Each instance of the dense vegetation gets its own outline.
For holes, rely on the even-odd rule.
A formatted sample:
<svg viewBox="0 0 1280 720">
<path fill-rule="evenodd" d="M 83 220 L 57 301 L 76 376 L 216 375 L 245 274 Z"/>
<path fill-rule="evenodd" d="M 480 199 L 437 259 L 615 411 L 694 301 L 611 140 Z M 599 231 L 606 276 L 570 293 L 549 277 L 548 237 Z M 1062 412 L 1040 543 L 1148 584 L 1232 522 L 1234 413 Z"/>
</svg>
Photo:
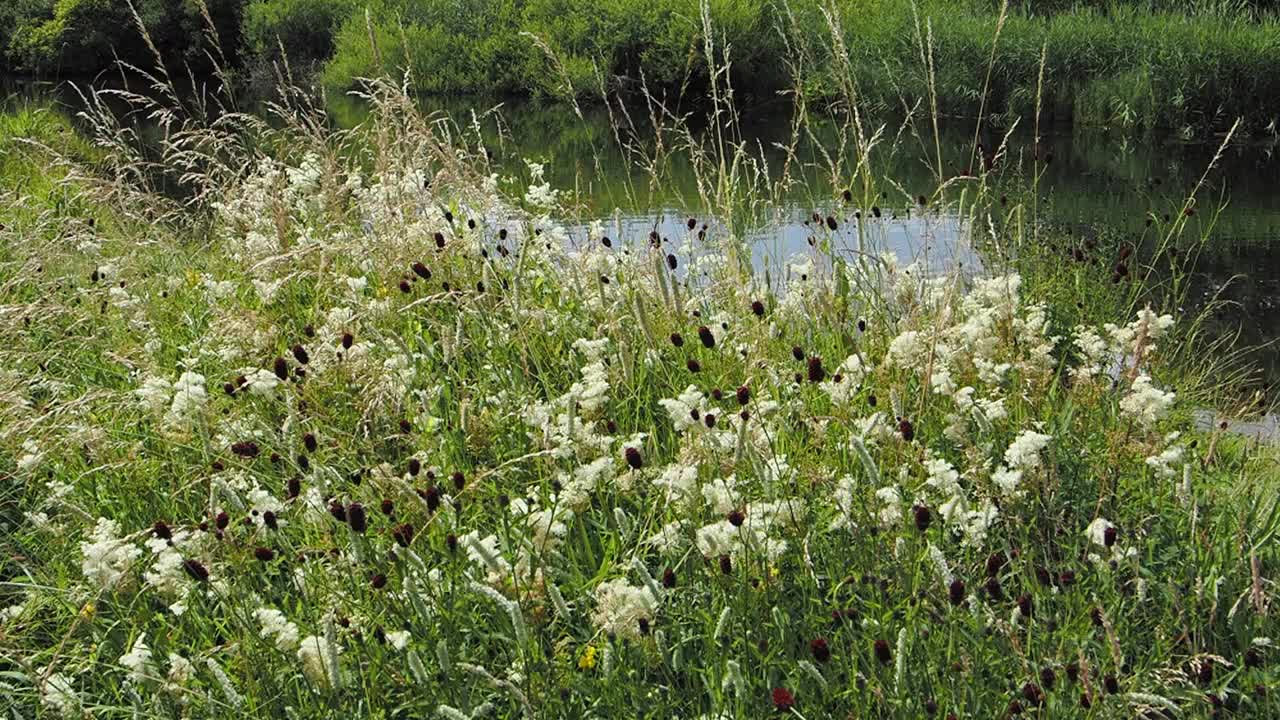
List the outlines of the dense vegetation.
<svg viewBox="0 0 1280 720">
<path fill-rule="evenodd" d="M 590 215 L 534 161 L 519 176 L 494 174 L 488 146 L 422 114 L 392 83 L 370 92 L 368 119 L 351 132 L 333 132 L 311 105 L 282 105 L 274 126 L 232 116 L 209 126 L 174 109 L 159 148 L 143 156 L 110 117 L 90 110 L 91 146 L 50 113 L 26 107 L 0 124 L 0 473 L 0 692 L 23 717 L 356 717 L 527 718 L 994 717 L 1204 717 L 1226 708 L 1265 718 L 1280 711 L 1275 584 L 1280 509 L 1275 451 L 1191 425 L 1191 409 L 1220 402 L 1223 374 L 1186 315 L 1176 270 L 1163 293 L 1140 281 L 1157 270 L 1134 246 L 1067 237 L 1039 224 L 1034 186 L 1000 187 L 1000 169 L 915 183 L 911 193 L 870 171 L 895 143 L 840 116 L 851 151 L 828 159 L 843 188 L 816 202 L 812 245 L 768 274 L 752 263 L 742 233 L 770 215 L 770 189 L 741 148 L 690 132 L 672 113 L 660 137 L 690 146 L 701 191 L 678 235 L 632 237 Z M 928 262 L 879 252 L 894 209 L 912 208 L 921 233 L 954 216 L 976 229 L 986 274 L 927 273 Z M 1148 232 L 1157 249 L 1206 243 L 1188 231 L 1196 187 Z M 914 125 L 888 137 L 932 139 Z M 630 152 L 656 153 L 655 146 L 627 137 Z M 166 177 L 187 192 L 158 192 Z"/>
<path fill-rule="evenodd" d="M 742 97 L 764 99 L 791 85 L 790 75 L 803 73 L 802 92 L 817 100 L 831 98 L 851 68 L 863 82 L 859 92 L 887 109 L 929 98 L 928 75 L 919 71 L 921 43 L 932 42 L 938 53 L 933 87 L 940 112 L 971 117 L 983 112 L 1008 121 L 1033 114 L 1038 96 L 1047 118 L 1121 127 L 1158 127 L 1195 135 L 1226 128 L 1238 117 L 1250 118 L 1245 132 L 1265 130 L 1280 114 L 1280 27 L 1271 1 L 1016 3 L 998 35 L 998 49 L 985 92 L 999 14 L 999 4 L 985 0 L 922 0 L 918 7 L 894 0 L 838 0 L 830 17 L 819 0 L 772 1 L 716 0 L 708 5 L 717 46 L 733 60 L 729 79 Z M 411 72 L 415 88 L 427 93 L 544 94 L 599 98 L 601 88 L 635 90 L 643 83 L 653 91 L 696 98 L 709 84 L 704 57 L 704 23 L 699 0 L 605 0 L 588 4 L 563 0 L 218 0 L 182 2 L 138 0 L 138 14 L 166 62 L 208 72 L 217 61 L 244 82 L 279 75 L 268 66 L 286 56 L 297 78 L 314 69 L 330 89 L 349 90 L 356 78 Z M 0 61 L 11 69 L 53 75 L 93 73 L 111 66 L 116 53 L 129 62 L 149 67 L 152 51 L 141 42 L 129 5 L 111 0 L 19 0 L 0 9 Z"/>
</svg>

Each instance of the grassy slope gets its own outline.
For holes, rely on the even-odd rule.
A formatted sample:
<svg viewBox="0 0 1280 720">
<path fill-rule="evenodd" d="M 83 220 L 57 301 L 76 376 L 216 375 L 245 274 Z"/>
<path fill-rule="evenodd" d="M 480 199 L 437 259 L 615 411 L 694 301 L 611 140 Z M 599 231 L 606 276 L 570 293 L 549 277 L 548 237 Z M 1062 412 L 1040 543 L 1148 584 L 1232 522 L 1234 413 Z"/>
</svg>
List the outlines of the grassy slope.
<svg viewBox="0 0 1280 720">
<path fill-rule="evenodd" d="M 492 701 L 494 717 L 518 717 L 523 696 L 539 716 L 698 716 L 758 717 L 772 711 L 771 688 L 789 687 L 806 718 L 844 713 L 920 717 L 930 703 L 965 716 L 997 714 L 1044 691 L 1049 714 L 1072 716 L 1086 695 L 1104 716 L 1154 701 L 1105 689 L 1166 696 L 1192 716 L 1208 715 L 1211 695 L 1258 715 L 1275 713 L 1275 700 L 1253 694 L 1277 681 L 1272 649 L 1249 650 L 1254 637 L 1275 635 L 1269 576 L 1276 568 L 1274 455 L 1223 436 L 1187 432 L 1188 403 L 1149 428 L 1119 409 L 1126 387 L 1069 378 L 1082 359 L 1066 340 L 1039 356 L 1035 338 L 1071 335 L 1076 324 L 1128 323 L 1138 290 L 1108 282 L 1109 265 L 1071 264 L 1026 229 L 1023 203 L 992 209 L 999 246 L 1014 247 L 1024 300 L 994 314 L 994 356 L 1014 365 L 1003 382 L 981 379 L 956 323 L 1009 303 L 1005 294 L 963 302 L 959 285 L 923 293 L 909 275 L 851 274 L 851 282 L 795 281 L 785 296 L 729 263 L 708 260 L 709 282 L 679 286 L 637 237 L 629 254 L 596 246 L 570 258 L 528 234 L 557 226 L 538 209 L 483 189 L 471 150 L 440 144 L 402 100 L 386 93 L 365 128 L 368 174 L 343 163 L 342 139 L 283 131 L 275 140 L 294 176 L 221 186 L 216 199 L 245 201 L 244 214 L 150 220 L 171 206 L 117 182 L 111 195 L 82 183 L 13 204 L 14 190 L 48 185 L 7 183 L 0 274 L 2 405 L 0 471 L 5 473 L 4 603 L 22 605 L 0 628 L 9 697 L 28 712 L 66 682 L 103 716 L 227 713 L 238 700 L 249 714 L 431 713 L 439 703 L 469 709 Z M 730 573 L 692 542 L 694 528 L 724 520 L 695 490 L 691 504 L 668 501 L 658 483 L 665 469 L 696 468 L 695 488 L 735 475 L 746 516 L 788 549 L 768 559 L 753 542 L 731 550 Z M 158 577 L 148 549 L 107 592 L 82 577 L 80 548 L 98 516 L 114 518 L 131 546 L 140 546 L 157 521 L 181 532 L 177 552 L 211 572 L 207 583 L 182 570 Z M 987 422 L 960 411 L 950 394 L 929 392 L 932 362 L 888 363 L 889 342 L 908 328 L 950 341 L 953 381 L 1004 401 L 1009 417 Z M 639 637 L 633 616 L 612 640 L 595 621 L 600 581 L 620 577 L 646 593 L 638 562 L 655 578 L 671 568 L 677 583 L 647 615 L 653 634 Z M 969 503 L 998 500 L 1000 518 L 984 541 L 967 546 L 939 515 L 946 498 L 925 483 L 929 456 L 954 463 Z M 326 668 L 264 638 L 253 610 L 278 607 L 304 636 L 332 636 L 341 648 L 341 689 L 307 670 Z M 184 366 L 207 377 L 208 405 L 173 426 L 134 393 L 149 378 L 175 379 Z M 1031 426 L 1053 436 L 1039 469 L 1027 468 L 1019 500 L 1000 495 L 990 475 L 1014 437 Z M 1148 371 L 1187 398 L 1203 398 L 1206 384 L 1184 361 L 1187 323 L 1143 354 Z M 727 391 L 701 412 L 720 415 L 717 430 L 676 431 L 660 403 L 692 386 Z M 250 368 L 297 367 L 293 344 L 308 349 L 309 372 L 259 396 L 219 389 Z M 1095 564 L 1084 528 L 1099 514 L 1115 522 L 1134 557 Z M 1143 463 L 1178 428 L 1189 469 L 1190 495 Z M 547 456 L 543 428 L 522 418 L 538 402 L 569 412 L 576 441 Z M 556 503 L 577 468 L 604 456 L 605 479 L 572 514 Z M 869 463 L 848 441 L 869 414 L 896 410 L 914 423 L 910 442 L 892 427 L 867 437 Z M 835 368 L 855 350 L 876 367 L 847 401 L 833 401 Z M 516 511 L 523 497 L 565 524 L 552 554 Z M 370 529 L 361 535 L 325 512 L 326 498 L 367 507 Z M 928 548 L 939 547 L 973 607 L 953 608 Z M 155 663 L 130 684 L 119 661 L 144 632 Z M 640 542 L 673 519 L 688 522 L 680 547 L 663 552 Z M 494 534 L 497 559 L 450 548 L 450 537 Z M 852 208 L 835 201 L 825 211 L 841 219 L 823 241 L 853 242 Z M 583 374 L 602 373 L 609 385 L 603 406 L 570 408 L 590 395 Z M 247 506 L 278 502 L 279 531 L 251 524 Z M 594 369 L 578 338 L 608 338 L 607 364 Z M 826 383 L 811 383 L 792 346 L 824 361 Z M 699 346 L 697 327 L 712 320 L 729 326 L 713 350 Z M 639 431 L 643 469 L 629 471 L 621 444 Z M 8 178 L 40 177 L 40 159 L 5 164 Z M 394 550 L 393 527 L 414 525 L 413 555 Z M 175 667 L 170 652 L 196 662 L 192 676 L 159 680 Z M 811 640 L 826 639 L 832 659 L 809 670 Z M 884 486 L 900 491 L 902 519 L 885 517 Z M 745 436 L 732 389 L 751 388 Z M 379 640 L 400 627 L 413 633 L 404 651 Z M 262 453 L 239 458 L 228 447 L 252 438 Z M 339 362 L 340 333 L 353 332 L 356 351 Z M 913 503 L 931 508 L 932 524 L 917 530 Z M 486 667 L 513 685 L 496 687 L 468 665 Z M 225 692 L 206 658 L 227 672 L 235 693 Z M 456 499 L 432 512 L 432 486 Z M 432 280 L 412 280 L 416 260 L 430 265 Z M 1050 325 L 1039 331 L 1031 304 L 1040 302 Z M 851 477 L 847 501 L 834 502 L 841 477 Z M 878 662 L 874 641 L 885 640 L 893 660 Z M 411 456 L 436 473 L 407 474 Z M 282 283 L 269 300 L 254 281 Z M 362 276 L 370 285 L 354 292 L 343 278 Z M 732 241 L 713 228 L 709 250 Z M 798 501 L 772 518 L 769 503 Z M 352 176 L 377 193 L 352 193 Z M 294 477 L 305 495 L 286 501 Z M 568 613 L 542 586 L 554 583 Z M 950 317 L 923 300 L 942 298 Z M 958 201 L 954 186 L 933 201 Z M 474 579 L 503 593 L 497 602 Z M 230 524 L 214 536 L 220 510 Z M 843 518 L 858 529 L 828 529 Z"/>
</svg>

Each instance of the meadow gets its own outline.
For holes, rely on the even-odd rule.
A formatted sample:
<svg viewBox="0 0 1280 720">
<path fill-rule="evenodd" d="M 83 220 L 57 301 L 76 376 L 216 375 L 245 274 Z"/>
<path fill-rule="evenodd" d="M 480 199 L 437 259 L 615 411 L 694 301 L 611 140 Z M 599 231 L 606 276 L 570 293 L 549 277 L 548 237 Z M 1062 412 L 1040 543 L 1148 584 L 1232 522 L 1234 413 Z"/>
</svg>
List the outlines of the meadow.
<svg viewBox="0 0 1280 720">
<path fill-rule="evenodd" d="M 1277 448 L 1193 423 L 1194 411 L 1213 407 L 1223 421 L 1251 408 L 1234 391 L 1243 373 L 1228 343 L 1205 336 L 1205 315 L 1184 313 L 1188 270 L 1212 236 L 1212 199 L 1201 195 L 1217 156 L 1166 215 L 1153 215 L 1140 242 L 1066 234 L 1040 216 L 1037 156 L 1019 193 L 995 182 L 1005 143 L 960 174 L 938 162 L 908 188 L 876 170 L 900 138 L 933 146 L 938 116 L 925 113 L 888 126 L 859 94 L 858 73 L 836 89 L 836 130 L 822 158 L 801 161 L 784 143 L 781 175 L 740 136 L 730 51 L 704 15 L 707 127 L 651 96 L 641 109 L 613 102 L 618 151 L 656 186 L 668 181 L 673 147 L 690 156 L 695 190 L 673 232 L 633 232 L 589 207 L 580 187 L 553 183 L 535 148 L 491 145 L 475 125 L 420 110 L 403 75 L 362 82 L 357 93 L 370 110 L 355 127 L 339 131 L 313 94 L 282 85 L 264 115 L 238 112 L 226 94 L 183 97 L 160 71 L 149 95 L 109 91 L 159 123 L 163 137 L 148 143 L 91 88 L 77 127 L 38 106 L 14 108 L 0 122 L 0 705 L 13 717 L 666 718 L 1273 717 L 1280 711 L 1275 584 L 1280 506 Z M 813 172 L 831 179 L 813 203 L 806 250 L 761 263 L 745 238 L 774 226 L 780 193 Z M 946 223 L 961 226 L 982 267 L 948 267 L 888 252 L 877 240 L 909 213 L 924 236 Z M 815 132 L 813 113 L 795 103 L 793 138 Z M 922 37 L 920 75 L 929 94 L 933 49 Z M 497 171 L 500 153 L 527 160 L 519 171 Z"/>
</svg>

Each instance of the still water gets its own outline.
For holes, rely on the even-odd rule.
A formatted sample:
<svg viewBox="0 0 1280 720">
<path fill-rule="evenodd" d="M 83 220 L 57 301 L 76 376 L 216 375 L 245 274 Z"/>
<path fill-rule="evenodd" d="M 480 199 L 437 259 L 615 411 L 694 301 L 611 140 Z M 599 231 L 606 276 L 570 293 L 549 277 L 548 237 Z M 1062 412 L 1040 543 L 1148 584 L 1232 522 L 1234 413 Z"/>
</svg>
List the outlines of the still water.
<svg viewBox="0 0 1280 720">
<path fill-rule="evenodd" d="M 906 126 L 901 119 L 869 124 L 870 131 L 883 127 L 882 138 L 871 155 L 874 174 L 892 181 L 877 202 L 881 217 L 854 219 L 858 210 L 840 201 L 850 164 L 832 172 L 828 158 L 842 155 L 836 131 L 818 121 L 788 156 L 793 137 L 791 105 L 779 102 L 745 112 L 729 140 L 741 144 L 751 158 L 742 175 L 756 178 L 752 194 L 768 198 L 745 218 L 733 218 L 734 229 L 751 241 L 754 262 L 779 278 L 787 259 L 810 251 L 813 213 L 839 219 L 833 241 L 837 252 L 855 253 L 863 249 L 890 250 L 905 258 L 924 260 L 931 270 L 981 264 L 968 243 L 969 230 L 957 216 L 917 204 L 918 195 L 933 196 L 939 180 L 974 170 L 971 150 L 976 140 L 989 158 L 999 146 L 1006 148 L 989 175 L 999 192 L 1020 193 L 1031 185 L 1038 166 L 1036 214 L 1085 237 L 1101 235 L 1142 247 L 1155 239 L 1146 220 L 1179 211 L 1189 191 L 1201 181 L 1196 214 L 1188 220 L 1185 239 L 1210 237 L 1195 266 L 1187 312 L 1194 312 L 1211 298 L 1226 302 L 1209 320 L 1213 334 L 1239 335 L 1238 344 L 1255 348 L 1247 356 L 1257 367 L 1255 387 L 1275 391 L 1280 375 L 1280 140 L 1232 142 L 1213 164 L 1222 140 L 1193 144 L 1167 138 L 1076 128 L 1040 128 L 1039 163 L 1031 162 L 1037 148 L 1030 128 L 1003 129 L 985 128 L 977 134 L 972 120 L 944 122 L 935 146 L 931 125 Z M 527 179 L 526 159 L 543 163 L 553 188 L 572 192 L 578 203 L 579 236 L 591 220 L 602 220 L 618 238 L 643 240 L 653 231 L 676 242 L 689 235 L 686 224 L 708 188 L 699 184 L 698 160 L 682 148 L 679 133 L 655 134 L 642 111 L 628 116 L 598 108 L 584 108 L 581 117 L 565 104 L 423 99 L 421 104 L 455 134 L 480 139 L 492 154 L 493 172 Z M 16 89 L 23 98 L 51 103 L 73 117 L 80 97 L 65 86 L 26 86 Z M 354 127 L 368 116 L 368 107 L 352 97 L 330 97 L 328 111 L 336 127 Z M 701 112 L 684 115 L 694 134 L 703 134 Z M 658 143 L 667 148 L 657 173 L 650 172 Z"/>
</svg>

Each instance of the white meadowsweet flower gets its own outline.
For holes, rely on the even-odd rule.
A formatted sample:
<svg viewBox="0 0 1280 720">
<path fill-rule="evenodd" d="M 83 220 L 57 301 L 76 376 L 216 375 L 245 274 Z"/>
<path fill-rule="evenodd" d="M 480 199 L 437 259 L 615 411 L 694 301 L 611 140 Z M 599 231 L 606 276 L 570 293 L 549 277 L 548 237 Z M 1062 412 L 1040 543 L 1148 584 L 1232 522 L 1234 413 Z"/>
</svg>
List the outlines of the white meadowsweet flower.
<svg viewBox="0 0 1280 720">
<path fill-rule="evenodd" d="M 254 615 L 260 626 L 263 636 L 270 638 L 279 651 L 288 653 L 294 651 L 299 645 L 299 630 L 297 626 L 286 618 L 282 612 L 276 609 L 263 607 L 255 610 Z"/>
<path fill-rule="evenodd" d="M 411 638 L 411 631 L 403 630 L 388 632 L 385 634 L 388 642 L 395 650 L 400 651 L 406 648 Z"/>
<path fill-rule="evenodd" d="M 281 381 L 275 373 L 261 368 L 255 368 L 245 373 L 245 385 L 251 394 L 258 396 L 267 396 L 271 395 Z"/>
<path fill-rule="evenodd" d="M 879 513 L 880 522 L 886 527 L 894 525 L 901 521 L 903 516 L 901 504 L 902 500 L 896 487 L 888 486 L 877 489 L 875 496 L 883 506 Z"/>
<path fill-rule="evenodd" d="M 104 517 L 99 519 L 90 536 L 92 541 L 80 543 L 82 557 L 82 571 L 86 578 L 91 581 L 100 589 L 109 590 L 115 589 L 124 579 L 131 566 L 142 554 L 141 549 L 119 538 L 119 526 L 115 521 Z"/>
<path fill-rule="evenodd" d="M 992 473 L 992 482 L 1006 495 L 1013 495 L 1016 491 L 1022 477 L 1022 470 L 1012 469 L 1002 466 Z"/>
<path fill-rule="evenodd" d="M 595 590 L 596 609 L 592 616 L 592 623 L 599 630 L 622 637 L 637 639 L 643 636 L 641 622 L 649 623 L 657 610 L 658 600 L 649 588 L 644 586 L 632 586 L 623 577 L 602 582 Z"/>
<path fill-rule="evenodd" d="M 297 651 L 297 657 L 301 663 L 303 672 L 310 681 L 314 684 L 327 687 L 331 685 L 332 679 L 337 676 L 339 669 L 332 666 L 332 660 L 340 650 L 331 645 L 326 637 L 313 635 L 302 640 Z"/>
<path fill-rule="evenodd" d="M 1175 393 L 1163 391 L 1153 385 L 1151 378 L 1146 375 L 1139 375 L 1134 381 L 1130 391 L 1120 402 L 1120 407 L 1123 412 L 1138 419 L 1143 425 L 1149 426 L 1155 424 L 1173 404 L 1176 398 Z"/>
<path fill-rule="evenodd" d="M 1005 462 L 1010 468 L 1019 469 L 1035 469 L 1041 466 L 1040 452 L 1045 448 L 1052 437 L 1032 430 L 1024 430 L 1014 441 L 1006 451 L 1004 456 Z"/>
<path fill-rule="evenodd" d="M 891 341 L 888 352 L 889 365 L 907 369 L 917 368 L 921 365 L 928 350 L 925 340 L 918 331 L 904 331 Z"/>
<path fill-rule="evenodd" d="M 80 717 L 82 704 L 80 698 L 71 683 L 71 678 L 61 673 L 52 673 L 40 686 L 40 692 L 41 706 L 55 713 L 60 717 L 69 719 Z"/>
<path fill-rule="evenodd" d="M 165 420 L 171 425 L 178 426 L 187 424 L 205 407 L 208 398 L 205 386 L 205 377 L 193 371 L 188 370 L 182 374 L 173 386 L 174 392 L 171 404 Z"/>
<path fill-rule="evenodd" d="M 1114 527 L 1113 523 L 1102 517 L 1097 517 L 1090 523 L 1085 532 L 1091 542 L 1099 546 L 1107 547 L 1106 537 L 1107 531 Z"/>
<path fill-rule="evenodd" d="M 155 677 L 156 673 L 153 661 L 152 651 L 146 643 L 146 634 L 142 633 L 135 640 L 130 650 L 119 658 L 118 663 L 128 671 L 127 681 L 137 685 L 145 684 Z"/>
</svg>

